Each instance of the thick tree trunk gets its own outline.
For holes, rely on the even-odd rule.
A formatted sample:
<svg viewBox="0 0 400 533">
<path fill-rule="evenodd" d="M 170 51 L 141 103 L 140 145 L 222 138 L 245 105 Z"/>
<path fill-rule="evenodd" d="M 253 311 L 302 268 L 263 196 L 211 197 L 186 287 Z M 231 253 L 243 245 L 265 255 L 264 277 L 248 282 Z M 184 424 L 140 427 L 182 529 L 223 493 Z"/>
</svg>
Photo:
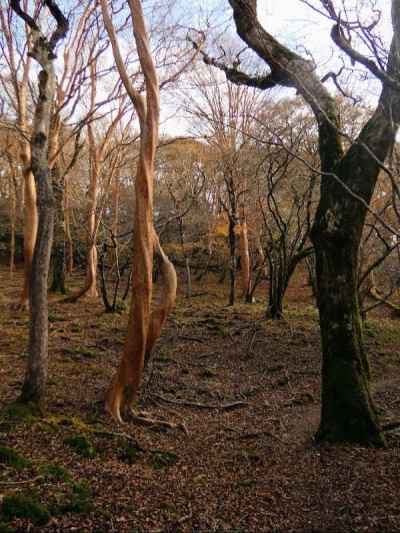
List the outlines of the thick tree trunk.
<svg viewBox="0 0 400 533">
<path fill-rule="evenodd" d="M 362 336 L 362 327 L 357 298 L 357 239 L 349 239 L 345 242 L 321 241 L 321 237 L 314 232 L 317 266 L 318 294 L 317 300 L 319 308 L 323 355 L 322 372 L 322 406 L 320 426 L 317 435 L 318 440 L 370 443 L 379 445 L 383 442 L 379 430 L 375 409 L 371 398 L 369 384 L 370 374 L 368 360 L 364 350 Z"/>
<path fill-rule="evenodd" d="M 237 82 L 247 83 L 264 89 L 278 85 L 296 88 L 313 110 L 319 129 L 319 150 L 322 172 L 320 201 L 312 232 L 316 255 L 317 286 L 323 354 L 321 423 L 317 436 L 320 440 L 353 442 L 370 445 L 384 444 L 371 398 L 369 383 L 369 368 L 362 341 L 362 331 L 357 292 L 358 253 L 366 211 L 365 205 L 369 204 L 379 172 L 379 163 L 384 161 L 394 141 L 399 121 L 400 19 L 400 3 L 392 0 L 392 20 L 394 32 L 386 70 L 376 65 L 374 72 L 383 82 L 383 90 L 375 113 L 364 127 L 359 137 L 345 154 L 343 150 L 338 113 L 333 99 L 315 74 L 313 65 L 283 45 L 267 32 L 257 19 L 257 0 L 229 0 L 234 12 L 234 18 L 239 36 L 270 66 L 271 73 L 263 78 L 251 79 L 241 74 L 240 79 L 226 68 L 227 76 Z M 344 37 L 339 17 L 332 31 L 333 38 L 353 60 L 359 61 L 362 54 L 353 53 L 350 41 Z M 360 61 L 369 68 L 371 63 L 365 59 Z"/>
<path fill-rule="evenodd" d="M 321 184 L 321 197 L 312 231 L 312 235 L 316 256 L 317 300 L 319 310 L 323 353 L 322 372 L 322 406 L 320 426 L 317 435 L 318 440 L 354 442 L 382 446 L 384 440 L 380 430 L 370 391 L 370 373 L 368 360 L 364 347 L 358 296 L 358 272 L 359 250 L 366 213 L 366 208 L 359 200 L 344 192 L 341 184 L 333 180 Z M 386 118 L 384 109 L 379 108 L 361 132 L 358 144 L 354 144 L 333 169 L 343 184 L 351 184 L 352 192 L 361 197 L 369 204 L 379 172 L 379 164 L 362 145 L 368 146 L 371 151 L 380 161 L 384 161 L 391 145 L 394 141 L 394 132 L 391 122 Z M 328 143 L 322 150 L 329 150 Z"/>
</svg>

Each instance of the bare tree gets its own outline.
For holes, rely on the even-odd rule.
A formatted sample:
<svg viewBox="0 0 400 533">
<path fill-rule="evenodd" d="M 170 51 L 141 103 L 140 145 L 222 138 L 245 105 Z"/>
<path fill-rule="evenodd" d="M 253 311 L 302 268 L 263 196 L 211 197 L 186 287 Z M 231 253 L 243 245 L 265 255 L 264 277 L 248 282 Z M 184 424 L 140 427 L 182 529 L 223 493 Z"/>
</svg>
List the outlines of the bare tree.
<svg viewBox="0 0 400 533">
<path fill-rule="evenodd" d="M 238 34 L 246 43 L 270 68 L 269 74 L 251 77 L 233 67 L 229 67 L 207 56 L 206 61 L 222 68 L 231 81 L 264 89 L 277 86 L 294 87 L 312 109 L 318 126 L 322 180 L 320 192 L 321 196 L 312 231 L 312 238 L 315 248 L 318 291 L 317 300 L 319 309 L 323 352 L 321 421 L 317 436 L 318 440 L 343 441 L 380 445 L 384 442 L 370 390 L 370 369 L 362 338 L 362 325 L 359 312 L 357 270 L 358 252 L 368 205 L 372 195 L 380 169 L 394 142 L 399 121 L 400 79 L 400 5 L 396 0 L 392 0 L 392 23 L 394 33 L 386 63 L 381 57 L 371 59 L 357 51 L 345 34 L 357 28 L 369 36 L 376 24 L 363 29 L 359 20 L 347 22 L 335 9 L 333 2 L 320 1 L 321 8 L 333 21 L 332 36 L 335 42 L 353 61 L 366 67 L 383 85 L 378 105 L 356 140 L 346 151 L 343 145 L 338 112 L 334 99 L 314 72 L 315 65 L 280 43 L 262 26 L 257 17 L 257 0 L 229 0 Z"/>
<path fill-rule="evenodd" d="M 247 149 L 249 141 L 248 135 L 252 121 L 251 117 L 256 113 L 257 108 L 260 103 L 255 91 L 246 87 L 235 87 L 225 82 L 221 83 L 211 71 L 207 70 L 207 76 L 198 76 L 195 81 L 197 97 L 188 101 L 187 108 L 189 114 L 196 118 L 196 129 L 199 135 L 205 137 L 211 148 L 214 161 L 213 170 L 215 178 L 219 185 L 219 203 L 226 215 L 228 223 L 229 269 L 230 278 L 229 305 L 233 305 L 236 299 L 237 271 L 239 244 L 238 239 L 241 223 L 245 229 L 246 209 L 245 203 L 248 184 L 247 177 L 249 153 Z M 241 245 L 241 255 L 244 259 L 242 272 L 245 278 L 243 286 L 248 285 L 249 274 L 246 270 L 246 257 L 249 251 L 243 249 L 243 245 L 248 246 L 248 241 L 242 239 Z"/>
<path fill-rule="evenodd" d="M 107 409 L 116 420 L 121 422 L 121 408 L 125 405 L 132 409 L 132 403 L 139 389 L 143 368 L 160 333 L 163 323 L 175 302 L 176 290 L 176 275 L 175 270 L 162 249 L 153 227 L 153 184 L 155 155 L 158 139 L 159 117 L 159 85 L 156 70 L 150 51 L 150 47 L 142 7 L 140 0 L 128 0 L 135 40 L 146 89 L 145 100 L 131 82 L 122 58 L 115 31 L 109 12 L 106 0 L 100 0 L 103 18 L 112 46 L 115 60 L 121 79 L 138 115 L 140 127 L 140 152 L 135 183 L 135 224 L 132 287 L 132 297 L 129 317 L 128 332 L 120 365 L 107 394 L 106 403 Z M 153 248 L 161 259 L 162 265 L 162 273 L 164 284 L 159 305 L 151 314 L 153 255 Z"/>
<path fill-rule="evenodd" d="M 38 76 L 38 99 L 35 111 L 31 143 L 31 166 L 37 188 L 39 217 L 37 240 L 35 245 L 30 282 L 30 324 L 28 354 L 28 363 L 21 397 L 22 401 L 33 401 L 38 402 L 42 400 L 46 390 L 48 362 L 48 312 L 47 285 L 53 234 L 54 212 L 54 201 L 48 159 L 49 136 L 52 108 L 54 100 L 56 81 L 54 62 L 56 58 L 55 50 L 58 42 L 66 36 L 68 29 L 68 22 L 56 3 L 52 0 L 45 0 L 44 3 L 57 23 L 56 28 L 49 37 L 44 34 L 35 21 L 29 14 L 22 10 L 18 0 L 11 0 L 11 6 L 18 15 L 30 27 L 32 38 L 31 56 L 39 63 L 41 70 Z"/>
<path fill-rule="evenodd" d="M 31 146 L 29 139 L 31 129 L 29 115 L 29 78 L 31 67 L 31 55 L 26 53 L 26 48 L 32 38 L 29 34 L 29 24 L 25 24 L 26 32 L 26 41 L 22 47 L 19 41 L 14 34 L 13 2 L 7 7 L 0 6 L 0 41 L 1 51 L 6 61 L 0 76 L 0 83 L 8 99 L 8 107 L 15 116 L 16 133 L 18 134 L 20 159 L 23 167 L 24 185 L 24 282 L 18 305 L 18 307 L 23 309 L 28 307 L 31 269 L 36 238 L 38 221 L 38 215 L 35 182 L 31 166 Z M 36 1 L 34 7 L 36 11 L 40 3 Z M 27 9 L 27 0 L 23 4 L 23 9 Z"/>
</svg>

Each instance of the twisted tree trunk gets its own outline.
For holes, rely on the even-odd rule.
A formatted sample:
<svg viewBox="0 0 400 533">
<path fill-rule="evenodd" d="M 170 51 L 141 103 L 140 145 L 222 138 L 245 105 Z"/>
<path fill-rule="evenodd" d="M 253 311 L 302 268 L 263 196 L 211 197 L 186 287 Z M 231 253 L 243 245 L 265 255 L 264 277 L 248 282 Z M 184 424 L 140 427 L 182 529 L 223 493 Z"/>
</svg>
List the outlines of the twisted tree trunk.
<svg viewBox="0 0 400 533">
<path fill-rule="evenodd" d="M 139 59 L 145 80 L 146 92 L 146 101 L 132 85 L 128 75 L 119 48 L 114 28 L 108 10 L 106 0 L 100 0 L 104 22 L 112 45 L 114 56 L 121 79 L 138 115 L 140 126 L 140 151 L 135 183 L 134 253 L 132 267 L 132 296 L 129 316 L 128 331 L 120 366 L 113 379 L 106 398 L 106 407 L 115 420 L 121 422 L 121 410 L 124 405 L 130 408 L 139 388 L 145 361 L 148 357 L 158 337 L 167 315 L 174 304 L 176 293 L 176 275 L 175 270 L 162 250 L 153 227 L 153 186 L 155 153 L 158 140 L 159 116 L 159 87 L 155 67 L 151 55 L 142 7 L 140 0 L 128 0 Z M 159 305 L 151 315 L 153 256 L 153 247 L 161 259 L 164 284 Z"/>
</svg>

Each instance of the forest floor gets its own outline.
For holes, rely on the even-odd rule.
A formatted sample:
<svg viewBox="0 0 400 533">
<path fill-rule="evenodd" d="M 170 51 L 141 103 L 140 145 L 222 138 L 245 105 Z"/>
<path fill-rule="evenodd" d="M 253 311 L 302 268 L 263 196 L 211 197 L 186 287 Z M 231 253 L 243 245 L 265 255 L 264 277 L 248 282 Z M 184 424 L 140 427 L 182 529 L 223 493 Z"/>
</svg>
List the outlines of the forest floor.
<svg viewBox="0 0 400 533">
<path fill-rule="evenodd" d="M 153 366 L 137 408 L 151 418 L 172 423 L 171 429 L 160 424 L 141 426 L 127 417 L 124 426 L 117 426 L 103 411 L 103 395 L 121 355 L 128 314 L 105 314 L 101 301 L 83 301 L 73 304 L 50 302 L 50 362 L 47 410 L 38 414 L 15 404 L 22 383 L 26 361 L 28 314 L 10 311 L 21 282 L 20 273 L 10 282 L 5 266 L 0 269 L 0 321 L 0 531 L 151 532 L 253 532 L 328 531 L 365 532 L 400 531 L 400 433 L 388 432 L 388 448 L 378 450 L 345 446 L 317 446 L 312 438 L 318 426 L 320 402 L 320 344 L 316 311 L 307 289 L 301 282 L 288 292 L 285 321 L 264 320 L 264 304 L 226 306 L 225 288 L 214 282 L 201 283 L 190 302 L 180 294 L 177 305 L 154 352 Z M 383 420 L 400 418 L 400 330 L 398 322 L 382 313 L 368 320 L 365 331 L 373 372 L 374 396 Z"/>
</svg>

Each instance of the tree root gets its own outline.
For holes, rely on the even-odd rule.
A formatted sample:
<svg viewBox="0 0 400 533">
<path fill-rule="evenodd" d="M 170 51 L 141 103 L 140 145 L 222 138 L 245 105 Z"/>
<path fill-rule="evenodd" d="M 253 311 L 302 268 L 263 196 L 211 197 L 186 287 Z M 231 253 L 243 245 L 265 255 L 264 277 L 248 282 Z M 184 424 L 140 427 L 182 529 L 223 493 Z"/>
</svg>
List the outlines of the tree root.
<svg viewBox="0 0 400 533">
<path fill-rule="evenodd" d="M 140 412 L 136 412 L 132 409 L 130 409 L 130 417 L 133 421 L 139 425 L 155 428 L 166 429 L 181 429 L 188 437 L 189 432 L 185 423 L 183 422 L 176 423 L 163 420 L 159 419 L 150 418 L 146 413 Z"/>
<path fill-rule="evenodd" d="M 223 405 L 211 404 L 206 404 L 184 400 L 176 400 L 172 399 L 159 395 L 154 395 L 155 398 L 165 402 L 177 405 L 202 409 L 217 409 L 223 411 L 227 411 L 232 410 L 236 408 L 244 407 L 248 405 L 246 402 L 241 401 L 237 401 L 229 403 Z"/>
<path fill-rule="evenodd" d="M 139 451 L 146 452 L 147 450 L 140 445 L 135 437 L 132 436 L 127 433 L 123 432 L 111 432 L 103 430 L 91 429 L 91 433 L 95 435 L 108 437 L 115 438 L 119 438 L 124 439 L 134 444 L 134 445 Z"/>
</svg>

